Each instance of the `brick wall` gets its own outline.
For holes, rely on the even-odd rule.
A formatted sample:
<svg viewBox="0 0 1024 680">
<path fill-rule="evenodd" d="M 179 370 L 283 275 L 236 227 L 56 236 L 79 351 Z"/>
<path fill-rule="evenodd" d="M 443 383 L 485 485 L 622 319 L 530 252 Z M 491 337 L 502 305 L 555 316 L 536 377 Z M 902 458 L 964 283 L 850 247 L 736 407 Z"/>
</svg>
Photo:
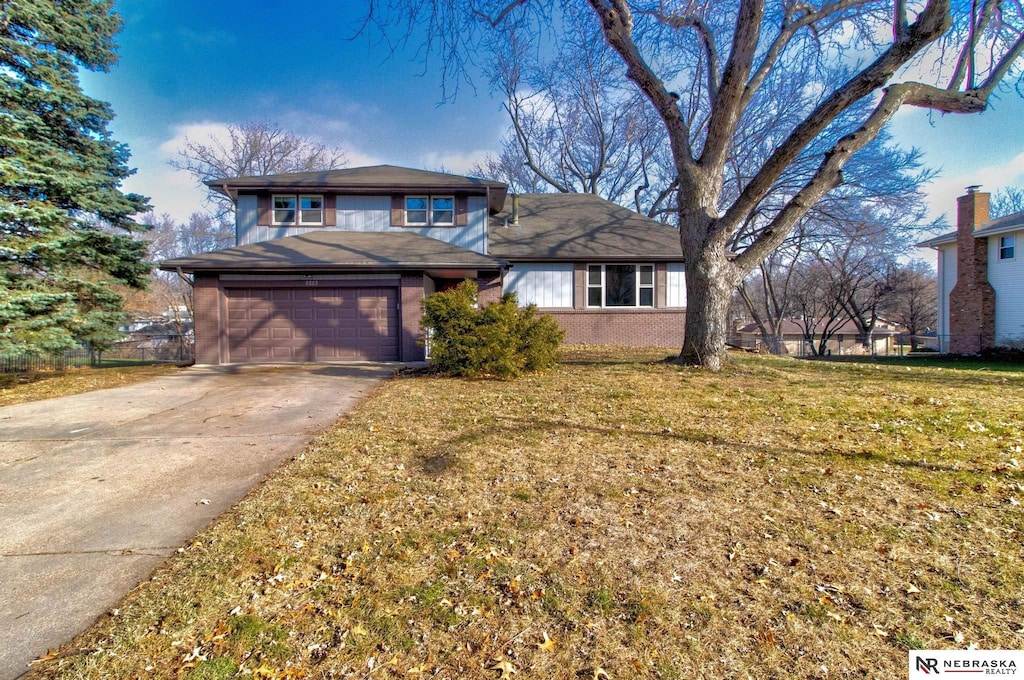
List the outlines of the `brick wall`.
<svg viewBox="0 0 1024 680">
<path fill-rule="evenodd" d="M 682 347 L 685 324 L 685 309 L 662 309 L 616 310 L 576 310 L 542 309 L 541 312 L 552 317 L 565 332 L 565 344 L 616 345 L 642 347 L 646 346 L 678 349 Z"/>
<path fill-rule="evenodd" d="M 421 325 L 423 314 L 424 284 L 424 276 L 419 273 L 414 274 L 402 274 L 400 291 L 401 301 L 401 319 L 400 360 L 406 362 L 416 362 L 425 360 L 424 334 Z"/>
<path fill-rule="evenodd" d="M 989 194 L 970 188 L 967 194 L 957 199 L 957 280 L 949 295 L 949 327 L 950 337 L 949 352 L 963 354 L 974 353 L 993 347 L 995 336 L 995 292 L 988 280 L 988 238 L 975 238 L 974 231 L 989 220 Z"/>
<path fill-rule="evenodd" d="M 198 273 L 194 276 L 193 300 L 194 316 L 195 364 L 217 364 L 221 362 L 220 344 L 221 336 L 221 290 L 218 284 L 218 276 Z"/>
<path fill-rule="evenodd" d="M 500 275 L 492 278 L 487 276 L 481 276 L 477 279 L 478 291 L 478 304 L 483 305 L 500 302 L 502 294 L 502 282 Z"/>
</svg>

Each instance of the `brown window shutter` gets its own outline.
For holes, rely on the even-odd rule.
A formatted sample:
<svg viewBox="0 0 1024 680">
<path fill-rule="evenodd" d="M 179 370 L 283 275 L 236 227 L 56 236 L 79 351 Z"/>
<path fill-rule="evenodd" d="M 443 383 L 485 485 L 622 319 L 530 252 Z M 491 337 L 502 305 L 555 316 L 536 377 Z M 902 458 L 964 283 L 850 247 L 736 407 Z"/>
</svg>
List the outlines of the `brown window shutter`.
<svg viewBox="0 0 1024 680">
<path fill-rule="evenodd" d="M 455 222 L 456 226 L 468 226 L 468 197 L 464 195 L 455 196 Z"/>
<path fill-rule="evenodd" d="M 324 226 L 332 227 L 337 225 L 336 210 L 336 195 L 330 194 L 324 196 Z"/>
<path fill-rule="evenodd" d="M 258 212 L 257 224 L 260 226 L 271 226 L 272 220 L 271 195 L 264 193 L 260 193 L 257 198 Z"/>
<path fill-rule="evenodd" d="M 655 266 L 655 276 L 654 280 L 655 286 L 655 308 L 663 308 L 667 306 L 667 264 L 658 262 Z"/>
<path fill-rule="evenodd" d="M 400 195 L 392 195 L 391 200 L 391 226 L 405 226 L 404 213 L 405 215 L 404 196 Z"/>
</svg>

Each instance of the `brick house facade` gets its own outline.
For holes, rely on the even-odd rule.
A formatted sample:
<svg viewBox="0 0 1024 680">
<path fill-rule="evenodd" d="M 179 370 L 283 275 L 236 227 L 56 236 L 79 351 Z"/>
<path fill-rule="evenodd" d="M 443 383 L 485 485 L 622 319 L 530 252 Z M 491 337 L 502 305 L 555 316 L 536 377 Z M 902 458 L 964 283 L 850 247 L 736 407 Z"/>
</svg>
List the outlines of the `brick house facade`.
<svg viewBox="0 0 1024 680">
<path fill-rule="evenodd" d="M 531 194 L 509 197 L 506 184 L 486 180 L 386 166 L 324 172 L 217 180 L 209 184 L 234 200 L 236 207 L 236 247 L 163 262 L 160 268 L 194 275 L 196 363 L 374 360 L 418 361 L 423 359 L 422 302 L 426 296 L 466 278 L 477 281 L 480 303 L 496 302 L 504 293 L 515 292 L 521 304 L 533 304 L 559 322 L 569 343 L 678 347 L 682 340 L 685 316 L 685 278 L 677 231 L 592 195 Z"/>
<path fill-rule="evenodd" d="M 973 186 L 957 199 L 957 230 L 918 244 L 918 246 L 936 248 L 938 255 L 938 333 L 940 350 L 960 354 L 972 354 L 1000 347 L 1024 347 L 1024 257 L 1019 256 L 1017 245 L 1024 236 L 1024 212 L 990 219 L 990 195 Z"/>
</svg>

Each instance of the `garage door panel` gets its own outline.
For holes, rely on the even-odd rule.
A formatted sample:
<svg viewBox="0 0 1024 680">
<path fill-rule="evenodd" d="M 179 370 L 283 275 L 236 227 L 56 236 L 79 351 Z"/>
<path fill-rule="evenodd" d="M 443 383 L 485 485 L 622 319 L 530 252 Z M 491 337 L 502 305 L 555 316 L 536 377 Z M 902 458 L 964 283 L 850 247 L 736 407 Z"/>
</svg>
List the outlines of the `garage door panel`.
<svg viewBox="0 0 1024 680">
<path fill-rule="evenodd" d="M 270 329 L 270 335 L 273 340 L 302 340 L 307 337 L 297 329 L 285 327 L 275 327 Z"/>
<path fill-rule="evenodd" d="M 396 360 L 399 354 L 399 320 L 397 306 L 397 290 L 393 288 L 254 289 L 228 289 L 227 335 L 230 362 L 366 360 Z"/>
</svg>

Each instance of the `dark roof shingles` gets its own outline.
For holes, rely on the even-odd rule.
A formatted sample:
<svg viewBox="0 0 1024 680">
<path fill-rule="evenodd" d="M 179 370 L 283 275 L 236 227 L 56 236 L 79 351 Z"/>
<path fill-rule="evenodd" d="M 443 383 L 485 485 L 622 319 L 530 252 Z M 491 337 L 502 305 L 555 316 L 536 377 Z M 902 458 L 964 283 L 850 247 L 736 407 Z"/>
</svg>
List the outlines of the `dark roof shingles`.
<svg viewBox="0 0 1024 680">
<path fill-rule="evenodd" d="M 610 261 L 614 260 L 649 261 L 681 261 L 681 247 L 677 230 L 596 196 L 588 194 L 524 194 L 519 197 L 519 226 L 511 225 L 512 197 L 506 200 L 504 211 L 490 218 L 489 251 L 492 255 L 510 260 Z"/>
<path fill-rule="evenodd" d="M 206 270 L 240 270 L 333 268 L 410 269 L 436 267 L 494 269 L 505 265 L 504 261 L 412 232 L 367 232 L 319 230 L 293 236 L 186 257 L 168 260 L 161 263 L 161 269 L 172 271 L 179 268 L 185 271 Z"/>
</svg>

